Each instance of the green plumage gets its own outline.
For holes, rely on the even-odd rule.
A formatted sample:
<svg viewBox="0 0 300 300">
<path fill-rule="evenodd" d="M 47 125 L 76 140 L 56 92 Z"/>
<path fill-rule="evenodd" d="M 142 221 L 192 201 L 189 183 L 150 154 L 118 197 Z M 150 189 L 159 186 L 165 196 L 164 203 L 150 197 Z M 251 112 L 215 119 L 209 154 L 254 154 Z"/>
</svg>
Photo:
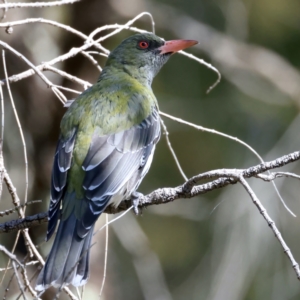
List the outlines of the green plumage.
<svg viewBox="0 0 300 300">
<path fill-rule="evenodd" d="M 122 200 L 136 198 L 136 191 L 141 181 L 148 171 L 151 164 L 155 146 L 160 136 L 160 121 L 157 102 L 151 88 L 151 84 L 154 77 L 170 56 L 169 47 L 162 48 L 166 43 L 154 34 L 139 34 L 124 40 L 110 55 L 97 83 L 85 91 L 74 101 L 65 114 L 61 122 L 61 132 L 54 159 L 51 186 L 51 198 L 49 210 L 49 221 L 47 235 L 47 239 L 51 238 L 60 217 L 60 222 L 53 246 L 44 267 L 38 277 L 36 290 L 42 291 L 51 285 L 59 287 L 71 283 L 76 286 L 84 284 L 88 280 L 89 268 L 89 252 L 95 221 L 108 205 L 118 205 Z"/>
<path fill-rule="evenodd" d="M 78 131 L 73 153 L 73 163 L 69 172 L 68 181 L 68 192 L 75 192 L 78 199 L 82 199 L 82 185 L 84 173 L 81 167 L 89 148 L 93 134 L 95 133 L 100 136 L 116 133 L 130 128 L 140 123 L 149 116 L 152 110 L 157 107 L 157 101 L 151 89 L 144 86 L 126 73 L 117 71 L 112 75 L 107 75 L 101 76 L 98 82 L 79 96 L 70 107 L 64 116 L 61 123 L 61 132 L 62 138 L 68 137 L 73 128 L 77 127 Z"/>
</svg>

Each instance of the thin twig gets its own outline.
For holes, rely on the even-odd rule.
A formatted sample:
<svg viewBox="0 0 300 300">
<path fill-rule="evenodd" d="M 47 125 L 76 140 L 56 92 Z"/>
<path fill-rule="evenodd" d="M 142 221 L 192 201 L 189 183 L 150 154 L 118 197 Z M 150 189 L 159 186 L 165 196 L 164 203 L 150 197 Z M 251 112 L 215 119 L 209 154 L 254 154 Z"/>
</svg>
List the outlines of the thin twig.
<svg viewBox="0 0 300 300">
<path fill-rule="evenodd" d="M 100 65 L 98 64 L 97 60 L 94 59 L 92 55 L 91 55 L 87 52 L 86 51 L 82 51 L 81 54 L 87 58 L 98 70 L 100 73 L 102 70 L 102 69 Z"/>
<path fill-rule="evenodd" d="M 11 91 L 9 82 L 7 82 L 7 88 L 9 96 L 13 110 L 17 124 L 22 142 L 24 159 L 25 167 L 25 184 L 24 203 L 28 202 L 27 201 L 28 191 L 29 178 L 28 180 L 28 161 L 27 154 L 26 143 L 23 131 L 19 117 L 16 109 Z M 8 79 L 8 75 L 6 65 L 5 52 L 3 49 L 2 53 L 3 63 L 3 67 L 5 75 L 6 80 Z M 26 208 L 27 207 L 24 207 L 24 213 Z"/>
<path fill-rule="evenodd" d="M 15 265 L 16 262 L 19 268 L 20 267 L 26 287 L 24 288 L 28 287 L 31 294 L 35 297 L 37 296 L 36 292 L 32 289 L 28 280 L 28 279 L 24 265 L 19 261 L 15 255 L 7 250 L 4 246 L 0 245 L 0 251 L 4 252 L 4 254 L 10 258 L 8 259 L 12 261 L 13 268 L 15 272 L 13 273 L 16 275 L 18 283 L 20 287 L 20 289 L 24 297 L 24 291 L 23 284 L 22 284 L 17 271 L 17 267 Z M 6 267 L 5 272 L 7 269 Z"/>
<path fill-rule="evenodd" d="M 258 158 L 261 163 L 264 163 L 264 161 L 257 151 L 249 145 L 236 137 L 231 136 L 213 129 L 207 128 L 204 127 L 184 120 L 180 118 L 175 117 L 166 113 L 160 111 L 160 115 L 164 116 L 172 120 L 189 126 L 201 131 L 210 133 L 222 136 L 226 138 L 234 141 L 244 146 L 248 149 Z M 281 196 L 277 188 L 276 184 L 272 181 L 272 184 L 281 202 L 285 208 L 292 216 L 296 217 L 296 216 L 287 205 L 284 200 Z"/>
<path fill-rule="evenodd" d="M 2 86 L 0 84 L 0 92 L 1 110 L 1 121 L 0 140 L 0 200 L 2 196 L 3 186 L 4 167 L 3 153 L 3 149 L 4 133 L 4 116 L 5 118 L 4 109 L 4 99 Z"/>
<path fill-rule="evenodd" d="M 66 78 L 71 81 L 77 83 L 82 86 L 86 89 L 91 86 L 93 85 L 87 81 L 81 79 L 68 73 L 58 69 L 52 66 L 48 65 L 44 65 L 43 70 L 46 71 L 51 71 L 58 74 L 63 77 Z"/>
<path fill-rule="evenodd" d="M 175 152 L 171 144 L 169 137 L 169 133 L 165 124 L 164 125 L 164 121 L 161 119 L 160 119 L 162 127 L 163 127 L 164 134 L 166 139 L 167 145 L 172 155 L 178 169 L 181 175 L 186 182 L 188 179 L 188 178 L 185 174 L 182 168 Z"/>
<path fill-rule="evenodd" d="M 70 4 L 81 1 L 79 0 L 60 0 L 62 1 L 44 2 L 25 3 L 10 3 L 0 4 L 0 9 L 4 9 L 23 8 L 28 8 L 32 7 L 39 8 L 47 7 L 58 6 L 68 4 Z"/>
<path fill-rule="evenodd" d="M 39 261 L 31 261 L 29 262 L 24 264 L 24 266 L 27 266 L 25 267 L 29 266 L 39 264 Z M 11 267 L 7 268 L 0 268 L 0 272 L 2 272 L 7 270 L 14 269 Z"/>
<path fill-rule="evenodd" d="M 106 226 L 105 229 L 105 243 L 104 260 L 104 264 L 103 277 L 101 286 L 99 294 L 99 299 L 101 298 L 103 291 L 105 283 L 107 273 L 107 269 L 108 253 L 108 236 L 109 232 L 108 230 L 108 226 Z M 108 214 L 106 214 L 105 219 L 106 220 L 106 224 L 108 224 Z"/>
<path fill-rule="evenodd" d="M 24 300 L 27 300 L 27 298 L 25 294 L 24 288 L 19 276 L 18 272 L 16 268 L 15 263 L 13 260 L 12 263 L 14 271 L 17 281 L 19 288 L 22 294 Z"/>
<path fill-rule="evenodd" d="M 79 291 L 79 287 L 76 287 L 76 292 L 79 300 L 81 300 L 82 299 Z"/>
<path fill-rule="evenodd" d="M 242 174 L 241 173 L 239 180 L 247 192 L 250 196 L 253 202 L 258 209 L 261 214 L 266 221 L 268 225 L 272 230 L 280 243 L 284 251 L 284 252 L 288 257 L 291 262 L 294 269 L 296 273 L 298 280 L 300 280 L 300 272 L 299 265 L 294 258 L 290 249 L 285 242 L 274 221 L 271 219 L 266 210 L 261 203 L 256 195 L 247 182 L 244 178 Z"/>
<path fill-rule="evenodd" d="M 88 36 L 81 32 L 69 26 L 55 21 L 42 18 L 27 18 L 27 19 L 10 22 L 2 23 L 0 23 L 0 29 L 1 27 L 8 28 L 12 28 L 16 26 L 25 25 L 35 23 L 40 23 L 49 25 L 54 26 L 76 35 L 84 40 L 85 40 L 89 37 Z M 104 51 L 104 53 L 109 53 L 109 51 L 101 45 L 97 43 L 93 45 L 93 46 L 100 50 Z"/>
<path fill-rule="evenodd" d="M 165 279 L 161 264 L 155 252 L 151 248 L 147 237 L 143 231 L 136 218 L 124 218 L 121 223 L 114 223 L 113 228 L 115 233 L 122 245 L 131 256 L 134 268 L 141 287 L 142 299 L 155 299 L 172 300 L 172 297 Z M 129 232 L 132 234 L 125 234 Z"/>
<path fill-rule="evenodd" d="M 25 188 L 24 203 L 28 202 L 27 201 L 28 187 L 28 162 L 27 155 L 26 144 L 21 124 L 18 115 L 14 102 L 10 88 L 9 82 L 7 82 L 7 88 L 9 96 L 15 117 L 19 131 L 22 143 L 24 156 L 25 168 Z M 8 176 L 8 172 L 4 172 L 4 179 L 9 190 L 12 196 L 13 203 L 15 207 L 19 207 L 17 210 L 20 217 L 24 218 L 25 208 L 24 206 L 24 211 L 20 206 L 20 201 L 17 195 L 16 190 Z M 24 243 L 31 258 L 33 255 L 31 247 L 29 245 L 31 240 L 28 233 L 28 228 L 22 231 L 24 239 Z M 6 81 L 8 78 L 7 70 L 6 65 L 5 52 L 3 49 L 2 53 L 3 63 L 3 67 L 5 75 Z M 18 234 L 16 239 L 14 249 L 19 238 Z M 1 40 L 0 43 L 1 45 Z"/>
<path fill-rule="evenodd" d="M 289 172 L 273 172 L 269 174 L 258 174 L 256 177 L 263 179 L 265 181 L 272 181 L 276 179 L 276 178 L 287 177 L 294 178 L 300 180 L 300 176 L 296 174 Z"/>
<path fill-rule="evenodd" d="M 37 250 L 30 237 L 28 232 L 28 228 L 24 228 L 23 227 L 22 232 L 24 236 L 25 244 L 26 247 L 30 257 L 32 257 L 33 256 L 32 251 L 36 257 L 42 265 L 44 265 L 44 261 L 42 257 L 38 251 Z M 6 183 L 15 205 L 18 206 L 20 202 L 14 186 L 13 185 L 7 172 L 5 172 L 4 176 L 4 180 Z M 70 290 L 66 287 L 62 289 L 69 295 L 71 299 L 76 299 L 76 298 Z M 22 215 L 24 214 L 21 207 L 18 210 L 21 218 L 25 218 Z"/>
<path fill-rule="evenodd" d="M 84 284 L 81 288 L 81 299 L 84 299 L 84 294 L 85 286 Z"/>
<path fill-rule="evenodd" d="M 11 214 L 15 212 L 20 208 L 23 208 L 29 205 L 41 202 L 41 200 L 34 200 L 32 201 L 28 201 L 28 202 L 15 207 L 14 208 L 3 211 L 0 211 L 0 217 L 4 217 L 3 216 Z"/>
<path fill-rule="evenodd" d="M 9 268 L 11 261 L 11 259 L 9 258 L 5 269 L 1 280 L 0 283 L 1 286 L 3 282 Z M 14 253 L 17 245 L 17 243 L 19 239 L 20 234 L 20 230 L 19 230 L 16 235 L 14 242 L 14 244 L 11 251 L 12 255 Z"/>
<path fill-rule="evenodd" d="M 136 32 L 148 32 L 131 26 L 133 23 L 143 16 L 149 14 L 146 12 L 140 14 L 134 18 L 123 25 L 116 24 L 114 25 L 106 25 L 99 28 L 94 31 L 90 34 L 88 38 L 85 42 L 84 45 L 78 48 L 73 48 L 68 52 L 49 61 L 41 64 L 37 66 L 34 66 L 25 61 L 23 56 L 21 54 L 21 58 L 32 68 L 28 70 L 13 76 L 9 77 L 9 82 L 16 82 L 23 79 L 33 75 L 33 74 L 38 73 L 39 76 L 41 74 L 36 71 L 41 71 L 44 67 L 44 65 L 53 65 L 71 58 L 93 46 L 98 45 L 103 41 L 125 29 L 130 30 Z M 110 29 L 116 29 L 108 34 L 99 38 L 98 40 L 93 40 L 94 35 L 98 33 Z M 49 86 L 53 85 L 47 80 L 45 83 Z M 3 43 L 3 47 L 9 46 L 7 44 Z M 10 46 L 6 49 L 13 50 Z M 2 79 L 1 84 L 5 83 Z M 45 81 L 44 75 L 43 77 L 44 78 L 40 77 Z"/>
<path fill-rule="evenodd" d="M 99 229 L 95 231 L 94 230 L 93 236 L 97 234 L 98 232 L 107 227 L 112 223 L 113 223 L 118 220 L 120 219 L 130 211 L 133 207 L 132 205 L 127 208 L 126 209 L 124 212 L 115 218 L 111 220 L 110 221 L 105 223 L 105 225 L 104 225 Z"/>
<path fill-rule="evenodd" d="M 4 174 L 4 181 L 6 184 L 8 191 L 10 194 L 12 198 L 13 203 L 16 207 L 20 207 L 17 210 L 18 213 L 20 218 L 24 218 L 24 212 L 22 208 L 20 206 L 20 201 L 16 191 L 16 189 L 13 184 L 8 173 L 7 173 L 5 169 Z M 28 229 L 21 230 L 24 237 L 25 243 L 26 248 L 27 246 L 27 250 L 29 253 L 31 258 L 33 256 L 32 251 L 29 246 L 28 243 L 28 239 L 30 239 L 28 232 Z"/>
<path fill-rule="evenodd" d="M 2 86 L 0 86 L 0 90 L 1 104 L 1 125 L 0 138 L 0 142 L 1 156 L 2 154 L 3 149 L 4 133 L 5 116 L 4 107 L 4 99 Z"/>
<path fill-rule="evenodd" d="M 181 51 L 177 52 L 189 58 L 194 60 L 212 70 L 217 74 L 217 80 L 210 86 L 206 92 L 207 94 L 209 93 L 220 83 L 221 79 L 221 74 L 217 68 L 208 63 L 202 59 L 199 58 L 194 55 L 181 50 Z"/>
<path fill-rule="evenodd" d="M 1 17 L 0 22 L 6 18 L 6 14 L 8 10 L 7 8 L 2 9 L 4 10 L 3 15 Z M 1 1 L 5 4 L 7 4 L 7 0 L 3 0 Z"/>
</svg>

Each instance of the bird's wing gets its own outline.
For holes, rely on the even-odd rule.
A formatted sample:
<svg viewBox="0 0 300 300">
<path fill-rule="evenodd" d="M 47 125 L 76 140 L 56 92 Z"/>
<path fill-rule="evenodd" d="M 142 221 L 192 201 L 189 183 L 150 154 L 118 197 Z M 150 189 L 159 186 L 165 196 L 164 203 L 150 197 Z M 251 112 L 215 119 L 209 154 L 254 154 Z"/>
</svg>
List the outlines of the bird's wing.
<svg viewBox="0 0 300 300">
<path fill-rule="evenodd" d="M 73 129 L 69 137 L 64 139 L 60 137 L 56 150 L 53 165 L 51 183 L 51 196 L 49 209 L 48 214 L 48 221 L 49 219 L 47 234 L 47 240 L 51 237 L 56 227 L 59 216 L 60 207 L 60 203 L 64 193 L 67 180 L 67 172 L 70 168 L 71 164 L 73 148 L 74 148 L 76 133 L 76 129 Z"/>
<path fill-rule="evenodd" d="M 102 136 L 95 134 L 93 135 L 90 146 L 82 166 L 85 173 L 83 184 L 85 197 L 79 201 L 73 200 L 77 203 L 65 203 L 64 206 L 75 205 L 75 212 L 77 220 L 77 231 L 79 236 L 83 237 L 94 223 L 100 214 L 104 210 L 112 196 L 116 194 L 131 180 L 130 191 L 122 190 L 127 194 L 134 192 L 142 178 L 146 173 L 148 168 L 147 163 L 160 136 L 160 120 L 158 112 L 155 108 L 145 120 L 129 129 L 114 134 Z M 67 138 L 60 138 L 55 154 L 52 173 L 51 188 L 51 198 L 48 217 L 49 221 L 47 235 L 47 240 L 51 237 L 56 227 L 60 212 L 60 203 L 63 198 L 65 193 L 68 173 L 72 163 L 72 155 L 76 138 L 76 130 L 75 128 Z"/>
<path fill-rule="evenodd" d="M 95 133 L 92 139 L 91 144 L 86 157 L 83 163 L 82 167 L 85 172 L 83 187 L 85 191 L 85 197 L 76 207 L 75 212 L 78 221 L 77 228 L 77 232 L 79 236 L 83 237 L 106 207 L 111 198 L 122 190 L 124 194 L 130 194 L 136 190 L 141 178 L 146 174 L 143 171 L 149 158 L 151 159 L 152 151 L 160 136 L 160 118 L 156 108 L 146 119 L 139 124 L 127 130 L 122 131 L 115 134 L 104 136 L 97 136 Z M 124 190 L 125 185 L 136 176 L 136 179 L 130 187 L 131 191 Z M 141 176 L 137 176 L 139 171 Z"/>
</svg>

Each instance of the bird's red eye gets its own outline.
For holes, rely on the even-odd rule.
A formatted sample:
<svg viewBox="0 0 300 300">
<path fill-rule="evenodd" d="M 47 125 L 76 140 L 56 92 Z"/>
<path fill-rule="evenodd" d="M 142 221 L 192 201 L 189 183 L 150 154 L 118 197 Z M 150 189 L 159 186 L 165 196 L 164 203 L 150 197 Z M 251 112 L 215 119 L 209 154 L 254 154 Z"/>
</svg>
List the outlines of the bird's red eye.
<svg viewBox="0 0 300 300">
<path fill-rule="evenodd" d="M 139 42 L 139 46 L 141 49 L 145 49 L 149 47 L 149 43 L 145 41 L 141 41 Z"/>
</svg>

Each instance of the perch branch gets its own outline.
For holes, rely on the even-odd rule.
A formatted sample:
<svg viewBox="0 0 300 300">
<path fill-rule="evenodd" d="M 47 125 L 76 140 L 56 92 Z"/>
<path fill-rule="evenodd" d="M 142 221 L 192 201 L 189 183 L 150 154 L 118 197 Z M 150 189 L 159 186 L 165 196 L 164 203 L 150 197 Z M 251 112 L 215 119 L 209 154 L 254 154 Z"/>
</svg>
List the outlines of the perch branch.
<svg viewBox="0 0 300 300">
<path fill-rule="evenodd" d="M 191 178 L 182 185 L 172 188 L 161 188 L 139 198 L 139 207 L 143 208 L 148 206 L 168 203 L 178 199 L 187 198 L 192 198 L 205 193 L 239 182 L 241 176 L 244 178 L 256 177 L 259 179 L 270 181 L 278 177 L 282 177 L 284 173 L 274 173 L 279 175 L 265 175 L 261 176 L 260 174 L 273 169 L 281 167 L 285 165 L 296 161 L 300 159 L 300 150 L 286 155 L 285 155 L 272 161 L 259 164 L 246 169 L 224 169 L 214 170 L 197 175 Z M 41 213 L 23 218 L 10 221 L 0 224 L 0 233 L 6 233 L 17 230 L 29 228 L 48 222 L 48 214 L 46 211 Z M 118 213 L 127 209 L 132 205 L 130 200 L 122 202 L 118 208 L 110 206 L 104 212 L 112 214 Z M 199 181 L 206 179 L 215 179 L 204 184 L 196 185 Z M 285 175 L 291 177 L 290 172 Z M 299 179 L 297 175 L 292 176 Z"/>
</svg>

